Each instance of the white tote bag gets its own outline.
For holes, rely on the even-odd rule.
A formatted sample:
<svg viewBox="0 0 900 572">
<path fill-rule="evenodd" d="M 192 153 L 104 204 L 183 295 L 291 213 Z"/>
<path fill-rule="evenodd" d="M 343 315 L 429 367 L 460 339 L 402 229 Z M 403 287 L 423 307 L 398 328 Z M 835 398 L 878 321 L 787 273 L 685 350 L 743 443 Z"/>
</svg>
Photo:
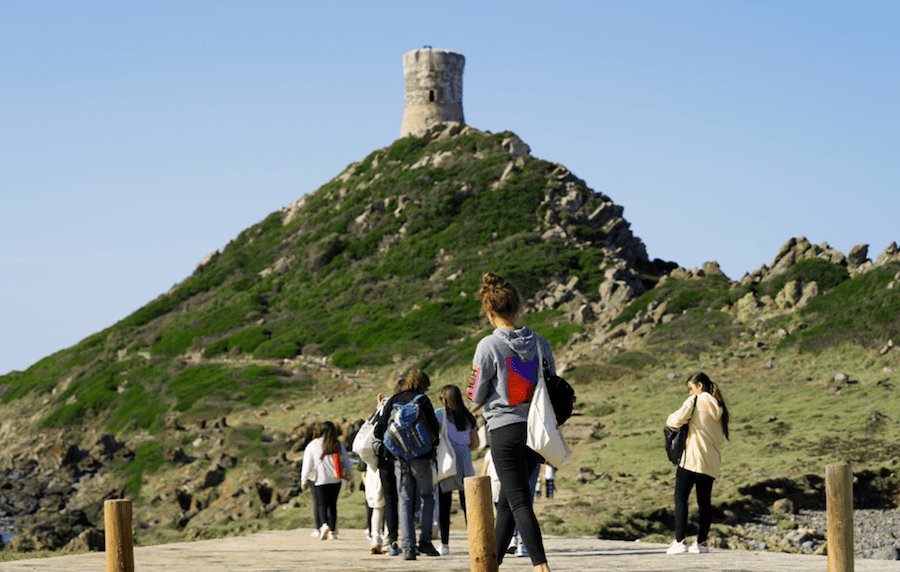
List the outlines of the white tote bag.
<svg viewBox="0 0 900 572">
<path fill-rule="evenodd" d="M 543 373 L 543 359 L 540 342 L 538 342 L 538 355 L 539 359 L 538 372 L 538 382 L 530 405 L 527 423 L 527 436 L 526 445 L 544 457 L 545 462 L 557 467 L 561 466 L 568 458 L 572 451 L 557 423 L 550 399 Z"/>
<path fill-rule="evenodd" d="M 377 467 L 378 459 L 374 447 L 375 440 L 374 433 L 375 425 L 381 417 L 383 410 L 383 400 L 370 418 L 365 421 L 358 431 L 352 443 L 351 450 L 358 455 L 369 467 Z"/>
<path fill-rule="evenodd" d="M 457 472 L 455 453 L 449 438 L 448 425 L 448 413 L 446 408 L 443 413 L 443 418 L 441 426 L 439 442 L 437 446 L 436 453 L 437 468 L 435 478 L 435 482 L 439 482 L 447 478 L 455 476 Z"/>
</svg>

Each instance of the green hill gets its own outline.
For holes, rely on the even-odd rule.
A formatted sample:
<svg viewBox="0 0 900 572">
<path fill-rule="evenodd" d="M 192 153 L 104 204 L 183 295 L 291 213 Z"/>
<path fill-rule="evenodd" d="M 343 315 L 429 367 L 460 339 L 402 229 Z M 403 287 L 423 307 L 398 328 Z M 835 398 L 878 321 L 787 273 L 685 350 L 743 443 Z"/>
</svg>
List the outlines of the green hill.
<svg viewBox="0 0 900 572">
<path fill-rule="evenodd" d="M 771 264 L 733 283 L 712 263 L 693 271 L 650 258 L 611 198 L 595 192 L 562 165 L 535 158 L 513 132 L 494 134 L 446 123 L 420 138 L 403 138 L 351 165 L 329 183 L 250 228 L 201 263 L 190 277 L 122 321 L 22 371 L 0 377 L 5 442 L 0 454 L 0 513 L 16 517 L 20 534 L 12 545 L 19 550 L 90 547 L 90 532 L 102 526 L 98 502 L 125 494 L 135 500 L 137 543 L 208 537 L 309 524 L 308 496 L 299 494 L 295 465 L 315 421 L 338 420 L 348 439 L 370 411 L 375 393 L 390 390 L 396 378 L 411 367 L 425 367 L 436 389 L 449 382 L 463 386 L 475 344 L 486 332 L 474 294 L 485 271 L 496 271 L 515 282 L 529 302 L 524 321 L 550 340 L 560 368 L 578 390 L 577 413 L 566 427 L 576 455 L 558 474 L 559 502 L 540 506 L 542 525 L 553 533 L 635 538 L 666 533 L 673 472 L 661 453 L 661 423 L 684 400 L 683 379 L 701 369 L 722 385 L 732 414 L 732 436 L 715 496 L 721 522 L 731 525 L 766 511 L 775 499 L 791 497 L 799 507 L 821 505 L 815 477 L 828 462 L 849 461 L 865 473 L 857 505 L 891 506 L 900 491 L 891 467 L 898 455 L 900 408 L 894 395 L 900 354 L 888 341 L 900 336 L 900 255 L 891 247 L 874 263 L 796 238 L 789 241 Z M 341 518 L 359 519 L 361 496 L 341 502 Z M 52 514 L 62 514 L 65 526 L 39 528 Z M 727 544 L 728 529 L 716 531 Z"/>
</svg>

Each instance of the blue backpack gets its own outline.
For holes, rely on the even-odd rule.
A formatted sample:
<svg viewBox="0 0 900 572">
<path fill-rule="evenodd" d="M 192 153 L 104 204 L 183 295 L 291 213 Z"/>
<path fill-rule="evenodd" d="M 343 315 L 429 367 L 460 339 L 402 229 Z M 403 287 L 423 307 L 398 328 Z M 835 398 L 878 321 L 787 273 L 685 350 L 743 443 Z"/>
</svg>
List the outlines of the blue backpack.
<svg viewBox="0 0 900 572">
<path fill-rule="evenodd" d="M 420 394 L 413 400 L 404 404 L 394 403 L 383 439 L 383 444 L 393 455 L 406 460 L 420 457 L 432 450 L 438 438 L 429 427 L 418 402 L 420 398 L 425 398 L 424 394 Z"/>
</svg>

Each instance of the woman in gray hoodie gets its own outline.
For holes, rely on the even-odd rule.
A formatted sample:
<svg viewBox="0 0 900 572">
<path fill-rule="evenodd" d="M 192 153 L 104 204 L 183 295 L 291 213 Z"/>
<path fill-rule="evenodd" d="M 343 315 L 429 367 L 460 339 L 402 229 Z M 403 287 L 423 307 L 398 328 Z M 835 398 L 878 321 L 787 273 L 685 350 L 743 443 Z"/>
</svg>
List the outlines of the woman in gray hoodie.
<svg viewBox="0 0 900 572">
<path fill-rule="evenodd" d="M 535 332 L 516 323 L 522 307 L 521 298 L 515 286 L 494 273 L 486 273 L 477 296 L 482 302 L 482 310 L 494 328 L 493 332 L 481 340 L 476 348 L 467 396 L 475 403 L 483 406 L 483 414 L 488 426 L 493 462 L 501 483 L 495 528 L 498 559 L 500 564 L 517 525 L 536 572 L 549 572 L 540 529 L 534 513 L 529 478 L 544 458 L 526 446 L 527 416 L 541 366 L 538 356 L 538 343 L 551 374 L 555 374 L 555 362 L 548 342 Z"/>
</svg>

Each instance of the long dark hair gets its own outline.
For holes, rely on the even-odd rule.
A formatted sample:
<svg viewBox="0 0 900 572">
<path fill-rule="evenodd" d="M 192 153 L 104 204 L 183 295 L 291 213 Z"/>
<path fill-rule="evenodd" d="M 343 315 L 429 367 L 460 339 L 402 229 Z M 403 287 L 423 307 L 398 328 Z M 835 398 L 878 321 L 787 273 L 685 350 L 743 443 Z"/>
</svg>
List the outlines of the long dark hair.
<svg viewBox="0 0 900 572">
<path fill-rule="evenodd" d="M 331 421 L 327 421 L 321 424 L 321 436 L 323 439 L 323 453 L 327 455 L 341 452 L 341 447 L 338 438 L 338 434 L 336 426 Z"/>
<path fill-rule="evenodd" d="M 459 431 L 474 430 L 477 426 L 476 420 L 472 413 L 465 407 L 463 403 L 460 389 L 454 385 L 445 385 L 441 390 L 441 401 L 444 407 L 447 418 Z"/>
<path fill-rule="evenodd" d="M 690 377 L 687 381 L 692 382 L 700 386 L 702 391 L 710 393 L 717 401 L 723 410 L 721 421 L 724 435 L 726 439 L 730 439 L 728 430 L 729 414 L 721 391 L 716 383 L 711 380 L 704 372 L 697 372 Z"/>
</svg>

